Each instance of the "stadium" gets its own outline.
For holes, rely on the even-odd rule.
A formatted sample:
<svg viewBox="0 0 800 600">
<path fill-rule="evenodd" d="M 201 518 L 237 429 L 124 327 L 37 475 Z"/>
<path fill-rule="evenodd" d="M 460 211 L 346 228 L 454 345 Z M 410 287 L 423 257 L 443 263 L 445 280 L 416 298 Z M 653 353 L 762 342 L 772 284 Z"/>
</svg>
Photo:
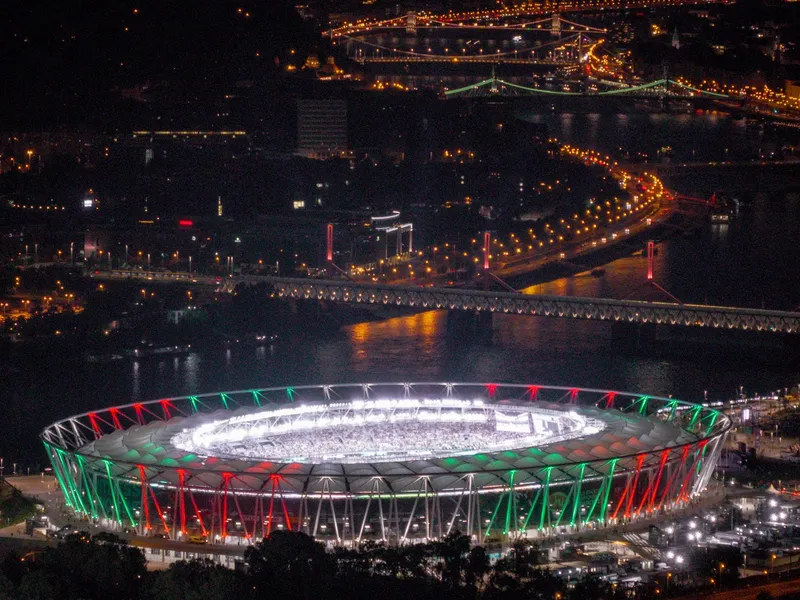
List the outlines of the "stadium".
<svg viewBox="0 0 800 600">
<path fill-rule="evenodd" d="M 704 490 L 713 473 L 731 424 L 728 416 L 714 408 L 677 399 L 616 391 L 537 385 L 452 383 L 384 383 L 283 387 L 170 398 L 107 408 L 67 418 L 48 426 L 41 435 L 68 507 L 84 518 L 110 528 L 131 529 L 143 535 L 163 535 L 175 540 L 203 538 L 216 544 L 253 543 L 276 529 L 301 530 L 329 544 L 353 544 L 368 540 L 397 544 L 440 538 L 455 530 L 470 535 L 474 543 L 503 541 L 520 536 L 533 538 L 598 528 L 679 508 Z"/>
</svg>

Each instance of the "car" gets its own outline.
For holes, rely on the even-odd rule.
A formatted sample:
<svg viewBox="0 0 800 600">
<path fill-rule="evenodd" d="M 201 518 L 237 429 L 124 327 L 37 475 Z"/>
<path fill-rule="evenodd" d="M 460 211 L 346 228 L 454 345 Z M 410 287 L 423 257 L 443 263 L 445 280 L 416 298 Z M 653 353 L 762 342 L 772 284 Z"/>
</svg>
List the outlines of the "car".
<svg viewBox="0 0 800 600">
<path fill-rule="evenodd" d="M 206 544 L 208 540 L 206 536 L 200 535 L 191 535 L 188 540 L 189 543 L 194 544 Z"/>
</svg>

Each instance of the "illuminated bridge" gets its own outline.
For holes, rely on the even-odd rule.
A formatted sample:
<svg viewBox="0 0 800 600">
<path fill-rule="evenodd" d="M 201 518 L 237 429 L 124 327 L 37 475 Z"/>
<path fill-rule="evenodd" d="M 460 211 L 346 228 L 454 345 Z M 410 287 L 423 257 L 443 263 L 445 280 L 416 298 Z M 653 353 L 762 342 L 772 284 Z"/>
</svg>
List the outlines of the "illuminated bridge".
<svg viewBox="0 0 800 600">
<path fill-rule="evenodd" d="M 495 22 L 477 19 L 464 23 L 456 23 L 434 17 L 408 13 L 408 15 L 384 21 L 357 23 L 328 32 L 333 44 L 342 46 L 352 60 L 362 63 L 494 63 L 560 65 L 579 64 L 585 57 L 585 49 L 594 44 L 596 36 L 604 34 L 605 30 L 564 19 L 558 14 L 535 21 L 524 19 L 518 22 Z"/>
<path fill-rule="evenodd" d="M 231 291 L 239 284 L 254 285 L 260 283 L 271 285 L 279 297 L 290 299 L 310 299 L 357 304 L 397 306 L 420 308 L 553 317 L 626 323 L 696 327 L 721 330 L 750 331 L 783 334 L 800 334 L 800 312 L 794 312 L 734 307 L 563 296 L 527 295 L 516 292 L 500 292 L 444 287 L 401 286 L 386 284 L 364 283 L 346 280 L 329 280 L 246 275 L 231 277 L 208 276 L 184 273 L 117 270 L 109 272 L 96 272 L 93 277 L 107 279 L 121 279 L 163 282 L 177 281 L 187 283 L 213 286 L 222 291 Z"/>
<path fill-rule="evenodd" d="M 596 89 L 590 88 L 579 90 L 550 89 L 542 87 L 528 87 L 493 77 L 477 83 L 454 89 L 445 91 L 444 96 L 448 98 L 461 97 L 478 97 L 498 95 L 506 96 L 511 95 L 518 96 L 522 95 L 577 96 L 604 97 L 608 96 L 631 97 L 659 97 L 724 99 L 734 99 L 727 95 L 702 90 L 668 79 L 662 79 L 637 85 L 627 85 L 616 82 L 600 81 L 595 85 Z"/>
<path fill-rule="evenodd" d="M 753 331 L 788 334 L 800 334 L 800 313 L 746 308 L 623 300 L 561 296 L 527 295 L 516 293 L 447 288 L 399 286 L 342 281 L 284 278 L 263 278 L 273 285 L 278 296 L 291 299 L 312 299 L 345 303 L 382 305 L 523 315 L 606 321 L 636 324 L 650 324 L 695 327 L 725 330 Z"/>
</svg>

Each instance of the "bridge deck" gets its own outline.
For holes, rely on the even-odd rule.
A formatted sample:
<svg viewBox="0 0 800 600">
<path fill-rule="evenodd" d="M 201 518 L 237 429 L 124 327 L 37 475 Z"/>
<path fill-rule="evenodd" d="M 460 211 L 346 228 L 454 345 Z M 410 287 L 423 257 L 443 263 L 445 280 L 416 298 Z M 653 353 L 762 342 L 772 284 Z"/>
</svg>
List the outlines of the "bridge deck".
<svg viewBox="0 0 800 600">
<path fill-rule="evenodd" d="M 497 313 L 636 323 L 646 323 L 734 330 L 780 333 L 800 333 L 800 313 L 732 307 L 561 296 L 525 295 L 519 293 L 443 288 L 398 286 L 340 281 L 286 278 L 265 278 L 282 298 L 313 299 L 350 303 L 391 305 L 422 308 L 493 312 Z"/>
</svg>

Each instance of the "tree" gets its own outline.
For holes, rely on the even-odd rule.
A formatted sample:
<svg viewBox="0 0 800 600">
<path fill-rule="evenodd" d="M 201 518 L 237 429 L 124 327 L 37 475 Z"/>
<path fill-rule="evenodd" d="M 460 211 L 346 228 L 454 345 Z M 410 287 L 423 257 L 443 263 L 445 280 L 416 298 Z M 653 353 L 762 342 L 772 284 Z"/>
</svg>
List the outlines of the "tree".
<svg viewBox="0 0 800 600">
<path fill-rule="evenodd" d="M 225 600 L 229 598 L 244 600 L 251 596 L 252 588 L 246 575 L 226 568 L 209 560 L 192 560 L 173 563 L 168 570 L 150 574 L 143 595 L 145 599 L 160 600 Z"/>
<path fill-rule="evenodd" d="M 51 600 L 58 597 L 56 593 L 55 588 L 50 582 L 49 574 L 43 570 L 37 570 L 30 572 L 23 577 L 15 597 L 19 600 Z"/>
<path fill-rule="evenodd" d="M 141 550 L 125 545 L 110 543 L 99 543 L 92 541 L 87 533 L 82 532 L 69 537 L 57 547 L 47 549 L 38 556 L 31 572 L 40 572 L 47 577 L 47 581 L 56 593 L 48 597 L 57 597 L 64 600 L 79 599 L 86 600 L 113 597 L 121 600 L 139 598 L 142 581 L 146 574 L 146 562 Z M 43 588 L 43 582 L 38 579 L 32 579 L 27 585 L 33 592 Z M 22 589 L 25 577 L 19 587 Z"/>
<path fill-rule="evenodd" d="M 470 550 L 467 558 L 467 562 L 465 570 L 465 578 L 468 585 L 477 586 L 482 582 L 484 577 L 490 570 L 489 558 L 484 547 L 480 546 L 475 546 Z"/>
<path fill-rule="evenodd" d="M 450 586 L 458 586 L 462 584 L 462 572 L 467 566 L 467 558 L 470 548 L 470 538 L 458 531 L 454 531 L 446 536 L 440 541 L 434 542 L 432 550 L 435 556 L 442 560 L 440 569 L 442 582 Z"/>
<path fill-rule="evenodd" d="M 0 571 L 0 600 L 12 600 L 15 596 L 15 588 L 13 583 Z"/>
<path fill-rule="evenodd" d="M 304 533 L 277 530 L 271 533 L 271 535 L 245 551 L 245 562 L 253 579 L 253 585 L 262 592 L 269 590 L 270 594 L 276 597 L 291 598 L 306 598 L 323 596 L 335 575 L 335 564 L 331 555 L 327 554 L 323 545 Z"/>
</svg>

